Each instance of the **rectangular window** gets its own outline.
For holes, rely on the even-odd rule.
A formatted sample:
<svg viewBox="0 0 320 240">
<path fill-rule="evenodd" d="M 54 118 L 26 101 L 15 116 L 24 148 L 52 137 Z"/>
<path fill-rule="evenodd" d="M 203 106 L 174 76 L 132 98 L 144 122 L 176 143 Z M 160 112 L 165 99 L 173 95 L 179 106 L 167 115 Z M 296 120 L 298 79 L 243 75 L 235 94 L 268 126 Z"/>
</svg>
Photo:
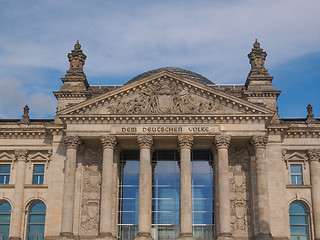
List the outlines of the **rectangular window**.
<svg viewBox="0 0 320 240">
<path fill-rule="evenodd" d="M 33 165 L 33 179 L 32 183 L 35 184 L 43 184 L 44 178 L 44 164 L 37 164 Z"/>
<path fill-rule="evenodd" d="M 0 165 L 0 184 L 9 184 L 10 176 L 10 164 L 6 164 L 4 165 Z"/>
<path fill-rule="evenodd" d="M 292 185 L 301 185 L 303 184 L 302 169 L 302 165 L 300 164 L 291 164 L 290 166 L 291 182 Z"/>
</svg>

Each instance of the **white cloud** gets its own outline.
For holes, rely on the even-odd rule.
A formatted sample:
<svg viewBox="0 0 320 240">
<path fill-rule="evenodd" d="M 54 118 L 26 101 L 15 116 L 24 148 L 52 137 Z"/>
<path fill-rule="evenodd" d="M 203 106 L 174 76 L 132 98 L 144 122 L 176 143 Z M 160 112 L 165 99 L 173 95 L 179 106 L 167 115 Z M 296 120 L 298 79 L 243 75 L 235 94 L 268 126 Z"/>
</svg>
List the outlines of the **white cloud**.
<svg viewBox="0 0 320 240">
<path fill-rule="evenodd" d="M 28 95 L 26 91 L 23 89 L 21 80 L 6 77 L 4 78 L 0 78 L 0 113 L 3 118 L 20 118 L 23 113 L 23 107 L 28 104 L 30 111 L 30 117 L 33 118 L 45 117 L 54 114 L 55 112 L 56 103 L 53 96 L 40 93 L 35 93 Z M 20 115 L 16 113 L 21 113 Z"/>
<path fill-rule="evenodd" d="M 124 76 L 164 66 L 174 66 L 195 69 L 200 73 L 210 78 L 215 82 L 243 82 L 249 70 L 249 65 L 246 55 L 250 51 L 255 37 L 261 41 L 263 47 L 269 54 L 267 65 L 276 64 L 315 51 L 320 51 L 319 17 L 320 1 L 315 0 L 305 1 L 298 0 L 242 1 L 129 1 L 122 2 L 116 1 L 70 1 L 44 1 L 30 7 L 29 3 L 21 1 L 14 1 L 3 9 L 0 15 L 1 22 L 6 25 L 0 44 L 2 51 L 0 65 L 8 67 L 12 64 L 24 66 L 56 68 L 60 70 L 66 70 L 68 66 L 66 55 L 70 50 L 75 41 L 79 39 L 88 58 L 85 69 L 88 77 L 92 76 L 115 75 Z"/>
</svg>

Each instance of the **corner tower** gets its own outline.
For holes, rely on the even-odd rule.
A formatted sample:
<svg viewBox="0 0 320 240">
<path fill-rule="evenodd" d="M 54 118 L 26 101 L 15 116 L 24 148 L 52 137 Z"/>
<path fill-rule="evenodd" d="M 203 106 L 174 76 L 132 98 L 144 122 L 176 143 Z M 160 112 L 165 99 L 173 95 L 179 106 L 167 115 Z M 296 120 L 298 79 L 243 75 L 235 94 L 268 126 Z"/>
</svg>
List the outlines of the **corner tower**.
<svg viewBox="0 0 320 240">
<path fill-rule="evenodd" d="M 74 47 L 74 49 L 67 55 L 70 63 L 70 67 L 66 74 L 64 78 L 61 78 L 63 84 L 60 88 L 60 91 L 54 92 L 55 95 L 58 101 L 58 106 L 57 110 L 59 111 L 67 107 L 78 103 L 84 101 L 88 99 L 90 95 L 89 89 L 89 85 L 83 70 L 84 63 L 85 65 L 86 55 L 82 51 L 81 46 L 78 40 Z"/>
</svg>

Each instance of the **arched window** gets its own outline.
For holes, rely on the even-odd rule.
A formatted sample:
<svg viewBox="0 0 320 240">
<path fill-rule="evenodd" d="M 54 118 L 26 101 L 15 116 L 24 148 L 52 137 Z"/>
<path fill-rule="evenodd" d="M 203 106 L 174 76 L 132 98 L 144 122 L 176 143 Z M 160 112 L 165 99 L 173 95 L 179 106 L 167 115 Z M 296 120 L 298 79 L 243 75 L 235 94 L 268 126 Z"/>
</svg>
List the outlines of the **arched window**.
<svg viewBox="0 0 320 240">
<path fill-rule="evenodd" d="M 11 206 L 7 201 L 3 201 L 1 202 L 0 203 L 0 239 L 3 240 L 8 240 L 10 226 L 11 210 Z"/>
<path fill-rule="evenodd" d="M 290 205 L 289 211 L 290 221 L 290 226 L 291 240 L 308 240 L 309 238 L 309 230 L 308 217 L 308 213 L 306 208 L 303 204 L 296 202 L 295 202 Z"/>
<path fill-rule="evenodd" d="M 27 231 L 27 240 L 42 240 L 44 236 L 45 223 L 46 209 L 44 203 L 38 201 L 31 204 L 31 205 L 28 212 Z"/>
</svg>

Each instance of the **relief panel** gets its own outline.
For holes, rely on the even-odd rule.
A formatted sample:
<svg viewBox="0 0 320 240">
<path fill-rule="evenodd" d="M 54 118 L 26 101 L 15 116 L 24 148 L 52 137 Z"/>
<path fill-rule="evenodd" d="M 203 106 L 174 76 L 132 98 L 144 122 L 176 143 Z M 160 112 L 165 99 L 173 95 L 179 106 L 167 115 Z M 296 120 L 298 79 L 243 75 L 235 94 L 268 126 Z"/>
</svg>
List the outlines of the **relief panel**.
<svg viewBox="0 0 320 240">
<path fill-rule="evenodd" d="M 99 220 L 100 206 L 100 197 L 101 175 L 102 149 L 92 148 L 88 148 L 84 150 L 83 162 L 82 185 L 82 192 L 81 215 L 81 234 L 86 235 L 97 235 L 98 233 Z"/>
<path fill-rule="evenodd" d="M 250 192 L 251 186 L 250 181 L 250 177 L 249 156 L 248 151 L 244 148 L 238 149 L 230 148 L 229 152 L 230 190 L 231 212 L 231 226 L 232 234 L 236 237 L 247 237 L 253 235 L 251 234 L 252 228 L 251 230 L 250 208 L 251 210 Z"/>
</svg>

